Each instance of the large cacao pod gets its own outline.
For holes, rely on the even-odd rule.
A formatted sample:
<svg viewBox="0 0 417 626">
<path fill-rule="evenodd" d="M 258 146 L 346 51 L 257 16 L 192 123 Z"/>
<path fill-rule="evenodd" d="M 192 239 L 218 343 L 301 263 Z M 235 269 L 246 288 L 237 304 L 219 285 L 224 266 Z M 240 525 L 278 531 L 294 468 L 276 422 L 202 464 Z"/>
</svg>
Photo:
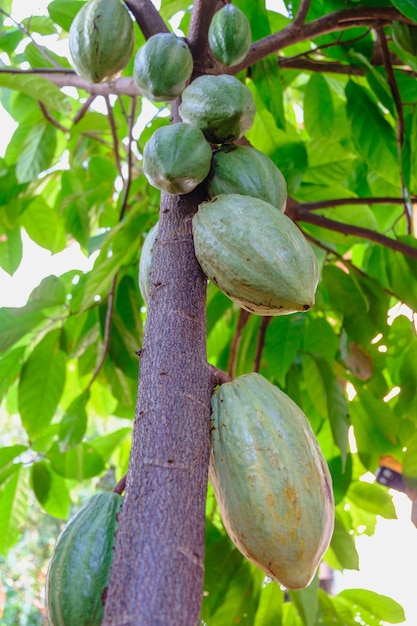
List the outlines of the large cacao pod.
<svg viewBox="0 0 417 626">
<path fill-rule="evenodd" d="M 235 545 L 246 557 L 268 575 L 289 589 L 304 588 L 311 581 L 332 536 L 334 520 L 334 503 L 330 473 L 308 420 L 299 407 L 282 391 L 256 372 L 240 376 L 218 388 L 212 396 L 212 447 L 210 463 L 210 477 L 224 526 Z"/>
<path fill-rule="evenodd" d="M 211 198 L 221 194 L 241 194 L 258 198 L 272 204 L 284 213 L 286 207 L 287 193 L 287 188 L 285 179 L 281 172 L 270 158 L 266 155 L 252 147 L 232 144 L 223 146 L 213 154 L 211 170 L 208 180 L 207 188 Z"/>
<path fill-rule="evenodd" d="M 185 194 L 190 192 L 208 176 L 211 163 L 212 151 L 202 132 L 195 126 L 184 123 L 178 123 L 172 125 L 164 126 L 157 129 L 145 145 L 143 153 L 143 172 L 153 186 L 163 191 L 173 194 Z"/>
<path fill-rule="evenodd" d="M 252 125 L 255 113 L 255 104 L 250 89 L 234 76 L 223 74 L 219 75 L 206 75 L 198 77 L 185 88 L 182 94 L 182 101 L 178 111 L 183 121 L 195 125 L 202 130 L 208 140 L 215 144 L 232 142 L 240 138 Z"/>
<path fill-rule="evenodd" d="M 237 6 L 230 3 L 215 13 L 210 24 L 208 35 L 208 43 L 214 57 L 223 64 L 227 66 L 235 65 L 241 62 L 247 55 L 251 42 L 252 37 L 250 25 L 246 16 Z"/>
<path fill-rule="evenodd" d="M 139 49 L 135 57 L 133 77 L 136 84 L 143 95 L 154 101 L 169 101 L 178 97 L 184 89 L 191 76 L 193 68 L 193 59 L 189 48 L 184 39 L 179 38 L 171 33 L 157 33 L 149 38 L 145 44 Z"/>
<path fill-rule="evenodd" d="M 79 11 L 71 24 L 69 32 L 69 47 L 74 67 L 78 75 L 92 83 L 99 83 L 115 79 L 127 65 L 133 53 L 134 41 L 134 29 L 132 19 L 124 4 L 119 0 L 89 0 Z"/>
<path fill-rule="evenodd" d="M 71 519 L 59 536 L 49 563 L 46 581 L 46 602 L 48 617 L 52 626 L 100 626 L 104 610 L 104 595 L 108 584 L 117 528 L 117 517 L 122 505 L 123 497 L 113 492 L 102 492 L 91 497 Z"/>
<path fill-rule="evenodd" d="M 216 197 L 210 202 L 201 203 L 193 220 L 193 231 L 195 254 L 206 276 L 224 293 L 243 308 L 255 314 L 272 316 L 308 310 L 314 303 L 319 274 L 315 254 L 306 239 L 291 219 L 270 204 L 256 198 L 237 194 L 224 194 Z"/>
<path fill-rule="evenodd" d="M 145 304 L 148 303 L 150 288 L 150 279 L 154 256 L 154 250 L 157 238 L 158 230 L 158 222 L 151 229 L 145 239 L 142 248 L 139 264 L 139 273 L 138 278 L 140 293 Z"/>
</svg>

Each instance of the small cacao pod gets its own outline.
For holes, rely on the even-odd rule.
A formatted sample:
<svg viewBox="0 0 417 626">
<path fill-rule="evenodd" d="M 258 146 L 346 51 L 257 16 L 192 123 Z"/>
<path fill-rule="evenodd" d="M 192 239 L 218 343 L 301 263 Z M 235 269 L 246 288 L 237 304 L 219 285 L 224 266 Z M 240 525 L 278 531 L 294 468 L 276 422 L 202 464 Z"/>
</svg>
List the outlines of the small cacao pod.
<svg viewBox="0 0 417 626">
<path fill-rule="evenodd" d="M 69 47 L 74 67 L 78 75 L 92 83 L 98 83 L 108 81 L 117 77 L 127 65 L 133 53 L 134 41 L 134 31 L 133 22 L 128 11 L 123 3 L 119 0 L 89 0 L 86 4 L 81 7 L 71 24 L 69 32 Z"/>
<path fill-rule="evenodd" d="M 212 446 L 210 462 L 210 477 L 224 526 L 235 545 L 246 557 L 268 575 L 289 589 L 304 588 L 309 584 L 331 539 L 334 521 L 334 503 L 331 478 L 327 465 L 306 416 L 288 396 L 257 372 L 240 376 L 216 389 L 212 397 Z"/>
<path fill-rule="evenodd" d="M 215 58 L 223 64 L 227 66 L 233 66 L 243 61 L 247 54 L 250 46 L 252 37 L 250 25 L 246 16 L 237 6 L 230 3 L 226 5 L 215 13 L 210 24 L 208 35 L 209 46 Z"/>
<path fill-rule="evenodd" d="M 195 126 L 184 123 L 178 123 L 173 125 L 163 126 L 157 129 L 145 145 L 143 153 L 143 172 L 151 184 L 158 189 L 173 194 L 185 194 L 190 192 L 208 176 L 211 163 L 212 151 L 202 132 Z"/>
<path fill-rule="evenodd" d="M 255 113 L 255 105 L 252 94 L 248 87 L 233 76 L 222 74 L 220 75 L 204 75 L 197 78 L 186 87 L 182 94 L 182 101 L 179 109 L 179 113 L 183 121 L 195 125 L 202 130 L 209 142 L 215 144 L 232 142 L 240 138 L 252 125 Z"/>
<path fill-rule="evenodd" d="M 319 277 L 316 257 L 310 245 L 293 221 L 275 207 L 257 198 L 236 194 L 224 194 L 216 197 L 210 202 L 201 203 L 193 220 L 193 232 L 195 253 L 205 275 L 224 293 L 241 307 L 255 314 L 273 316 L 307 310 L 313 306 Z"/>
<path fill-rule="evenodd" d="M 287 194 L 287 188 L 285 179 L 281 172 L 270 158 L 266 155 L 252 147 L 232 144 L 223 146 L 213 154 L 211 170 L 208 180 L 207 188 L 210 198 L 222 194 L 238 194 L 251 196 L 266 201 L 285 213 Z"/>
<path fill-rule="evenodd" d="M 52 626 L 100 626 L 104 610 L 104 594 L 108 584 L 117 527 L 117 517 L 122 505 L 123 497 L 113 492 L 103 492 L 93 495 L 70 520 L 58 538 L 48 568 L 46 580 L 46 603 L 48 617 Z"/>
<path fill-rule="evenodd" d="M 135 57 L 133 78 L 141 93 L 151 100 L 156 101 L 168 101 L 173 100 L 181 94 L 190 78 L 193 70 L 193 59 L 189 48 L 185 40 L 178 37 L 171 33 L 157 33 L 149 38 L 144 45 L 140 47 Z"/>
<path fill-rule="evenodd" d="M 154 250 L 158 232 L 158 222 L 151 229 L 147 235 L 143 244 L 139 264 L 139 277 L 138 275 L 140 293 L 145 304 L 148 303 L 150 288 L 150 279 L 154 256 Z"/>
</svg>

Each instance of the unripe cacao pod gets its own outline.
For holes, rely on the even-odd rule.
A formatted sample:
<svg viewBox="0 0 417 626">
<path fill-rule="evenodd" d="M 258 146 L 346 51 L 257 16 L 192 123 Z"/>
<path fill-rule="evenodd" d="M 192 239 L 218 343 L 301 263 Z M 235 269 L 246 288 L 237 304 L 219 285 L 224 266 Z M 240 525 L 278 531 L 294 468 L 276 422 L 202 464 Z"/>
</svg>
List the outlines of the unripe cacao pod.
<svg viewBox="0 0 417 626">
<path fill-rule="evenodd" d="M 190 192 L 207 177 L 210 170 L 212 151 L 202 132 L 195 126 L 184 123 L 179 123 L 171 125 L 159 127 L 151 137 L 146 144 L 143 153 L 143 170 L 146 177 L 153 186 L 163 191 L 173 194 L 185 194 Z"/>
<path fill-rule="evenodd" d="M 285 213 L 287 194 L 287 188 L 285 179 L 281 172 L 270 158 L 266 155 L 252 147 L 232 144 L 223 146 L 213 154 L 211 169 L 207 185 L 208 193 L 211 198 L 221 194 L 239 194 L 251 196 L 266 201 Z"/>
<path fill-rule="evenodd" d="M 104 610 L 104 596 L 109 580 L 117 527 L 117 517 L 122 505 L 123 497 L 113 492 L 101 492 L 91 497 L 67 524 L 58 538 L 48 568 L 46 580 L 46 603 L 48 617 L 52 626 L 100 626 Z"/>
<path fill-rule="evenodd" d="M 224 293 L 243 308 L 255 314 L 272 316 L 308 310 L 313 305 L 319 276 L 316 257 L 308 242 L 293 221 L 275 207 L 257 198 L 236 194 L 226 194 L 215 197 L 211 202 L 201 203 L 193 220 L 193 232 L 195 253 L 205 275 Z"/>
<path fill-rule="evenodd" d="M 145 44 L 139 49 L 135 57 L 133 78 L 136 84 L 143 95 L 154 101 L 169 101 L 178 97 L 184 89 L 191 76 L 193 68 L 193 59 L 189 48 L 184 39 L 179 38 L 171 33 L 157 33 L 149 38 Z"/>
<path fill-rule="evenodd" d="M 92 83 L 98 83 L 112 80 L 118 76 L 127 65 L 133 53 L 134 41 L 134 31 L 133 22 L 128 11 L 123 3 L 119 0 L 89 0 L 77 13 L 70 27 L 69 34 L 69 47 L 74 67 L 78 75 Z"/>
<path fill-rule="evenodd" d="M 158 222 L 151 229 L 145 239 L 142 248 L 139 264 L 139 275 L 138 277 L 140 293 L 145 304 L 148 303 L 150 288 L 150 279 L 154 257 L 154 250 L 158 232 Z"/>
<path fill-rule="evenodd" d="M 226 5 L 215 13 L 210 24 L 208 35 L 209 46 L 215 58 L 223 64 L 227 66 L 235 65 L 243 61 L 247 54 L 250 46 L 252 37 L 250 25 L 246 16 L 237 6 L 230 3 Z"/>
<path fill-rule="evenodd" d="M 212 446 L 210 464 L 210 477 L 224 526 L 235 545 L 246 557 L 269 576 L 289 589 L 303 588 L 309 584 L 331 539 L 334 521 L 334 503 L 330 473 L 308 420 L 299 407 L 282 391 L 256 372 L 240 376 L 216 389 L 212 397 Z"/>
<path fill-rule="evenodd" d="M 195 125 L 202 130 L 209 142 L 215 144 L 232 142 L 240 138 L 252 125 L 255 113 L 255 105 L 252 94 L 248 87 L 239 81 L 236 77 L 224 74 L 219 75 L 204 75 L 197 78 L 186 87 L 182 94 L 182 101 L 179 109 L 179 113 L 183 121 Z"/>
</svg>

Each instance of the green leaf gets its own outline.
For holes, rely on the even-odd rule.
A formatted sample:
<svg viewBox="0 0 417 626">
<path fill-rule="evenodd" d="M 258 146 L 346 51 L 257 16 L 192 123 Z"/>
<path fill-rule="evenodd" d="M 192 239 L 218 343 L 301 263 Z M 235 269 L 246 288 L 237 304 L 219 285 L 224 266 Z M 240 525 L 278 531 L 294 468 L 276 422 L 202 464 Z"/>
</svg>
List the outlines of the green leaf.
<svg viewBox="0 0 417 626">
<path fill-rule="evenodd" d="M 336 509 L 334 530 L 330 546 L 331 551 L 336 559 L 334 563 L 331 558 L 325 558 L 334 569 L 348 569 L 359 570 L 359 556 L 356 549 L 354 537 L 345 526 L 340 512 Z"/>
<path fill-rule="evenodd" d="M 48 459 L 50 460 L 52 469 L 62 477 L 79 481 L 91 478 L 101 473 L 105 468 L 104 463 L 99 453 L 93 447 L 86 443 L 82 443 L 64 452 L 60 452 L 58 448 L 54 447 L 47 455 Z"/>
<path fill-rule="evenodd" d="M 3 353 L 23 337 L 30 331 L 34 331 L 45 318 L 44 314 L 40 311 L 34 313 L 28 312 L 24 309 L 14 308 L 0 308 L 0 353 Z"/>
<path fill-rule="evenodd" d="M 337 597 L 349 602 L 359 608 L 359 612 L 364 609 L 378 619 L 391 624 L 397 624 L 403 622 L 405 619 L 404 611 L 400 604 L 391 598 L 373 591 L 362 589 L 350 589 L 340 592 Z"/>
<path fill-rule="evenodd" d="M 281 626 L 284 600 L 284 594 L 278 585 L 271 581 L 263 585 L 260 592 L 258 608 L 257 608 L 254 626 L 271 626 L 272 623 L 275 626 Z"/>
<path fill-rule="evenodd" d="M 332 137 L 322 137 L 320 136 L 308 142 L 306 146 L 307 150 L 309 166 L 303 177 L 303 183 L 310 183 L 318 185 L 324 185 L 330 187 L 331 192 L 336 193 L 335 186 L 341 184 L 346 181 L 351 173 L 354 160 L 358 157 L 350 150 L 348 150 Z M 323 200 L 332 198 L 326 196 L 326 190 L 319 189 L 320 196 L 318 199 Z M 314 199 L 309 193 L 309 186 L 305 191 L 305 201 L 313 201 Z M 332 197 L 346 197 L 337 192 L 337 196 L 333 195 Z M 348 190 L 344 190 L 347 197 L 354 194 L 349 194 Z"/>
<path fill-rule="evenodd" d="M 278 128 L 285 130 L 285 114 L 283 100 L 283 90 L 280 78 L 279 66 L 275 55 L 271 55 L 259 61 L 252 66 L 252 71 L 251 76 L 258 92 L 260 98 L 263 102 L 266 108 L 273 116 Z"/>
<path fill-rule="evenodd" d="M 52 109 L 64 114 L 68 114 L 70 110 L 69 98 L 61 92 L 59 88 L 46 79 L 36 75 L 26 75 L 0 73 L 0 87 L 6 87 L 26 94 L 32 98 L 41 102 L 49 109 Z"/>
<path fill-rule="evenodd" d="M 407 441 L 407 447 L 404 453 L 403 457 L 402 470 L 403 474 L 407 487 L 417 491 L 417 433 L 414 433 L 412 437 Z"/>
<path fill-rule="evenodd" d="M 80 9 L 85 3 L 79 0 L 54 0 L 48 4 L 48 11 L 53 21 L 63 28 L 64 30 L 68 32 L 73 19 Z"/>
<path fill-rule="evenodd" d="M 303 314 L 299 315 L 298 314 L 287 316 L 278 316 L 273 319 L 269 325 L 266 331 L 264 349 L 262 355 L 262 365 L 269 371 L 273 372 L 273 376 L 282 387 L 285 382 L 285 377 L 297 353 L 300 348 L 303 336 L 302 332 L 307 318 Z"/>
<path fill-rule="evenodd" d="M 32 469 L 32 484 L 36 497 L 43 508 L 48 514 L 63 520 L 67 519 L 70 512 L 71 502 L 66 480 L 51 470 L 50 464 L 44 460 L 33 464 Z"/>
<path fill-rule="evenodd" d="M 312 582 L 306 588 L 295 591 L 287 591 L 290 597 L 296 606 L 305 626 L 315 626 L 318 609 L 318 584 L 319 582 L 317 574 Z"/>
<path fill-rule="evenodd" d="M 363 481 L 355 481 L 351 483 L 348 491 L 347 498 L 356 506 L 368 512 L 377 514 L 387 519 L 396 519 L 397 517 L 394 505 L 391 497 L 385 489 L 376 483 L 371 484 Z"/>
<path fill-rule="evenodd" d="M 41 340 L 30 354 L 23 367 L 18 390 L 18 403 L 22 423 L 30 438 L 36 438 L 47 428 L 55 413 L 64 388 L 66 372 L 66 356 L 60 349 L 61 330 L 52 330 Z"/>
<path fill-rule="evenodd" d="M 41 311 L 51 308 L 59 307 L 65 304 L 67 295 L 65 285 L 61 279 L 54 275 L 50 275 L 43 279 L 37 287 L 30 294 L 25 310 L 30 312 Z"/>
<path fill-rule="evenodd" d="M 23 453 L 27 451 L 27 446 L 18 444 L 14 444 L 16 445 L 6 446 L 0 449 L 0 483 L 4 482 L 9 476 L 15 472 L 18 465 L 16 459 Z"/>
<path fill-rule="evenodd" d="M 62 447 L 72 447 L 77 444 L 80 443 L 86 431 L 88 418 L 86 409 L 86 405 L 90 397 L 89 391 L 85 391 L 75 398 L 65 412 L 61 420 L 59 434 L 59 436 Z"/>
<path fill-rule="evenodd" d="M 27 519 L 28 499 L 28 479 L 26 470 L 21 463 L 15 467 L 15 471 L 3 485 L 0 492 L 0 554 L 5 555 L 8 551 L 17 541 L 21 535 L 21 530 L 24 526 Z"/>
<path fill-rule="evenodd" d="M 0 227 L 0 267 L 11 276 L 18 268 L 22 259 L 22 252 L 23 252 L 21 236 L 21 230 L 19 225 L 17 225 L 10 229 L 4 229 Z"/>
<path fill-rule="evenodd" d="M 0 357 L 0 401 L 9 388 L 18 378 L 23 363 L 25 348 L 23 347 L 19 347 L 7 353 Z"/>
<path fill-rule="evenodd" d="M 132 434 L 132 430 L 130 427 L 119 429 L 113 432 L 94 439 L 89 442 L 92 448 L 99 453 L 104 462 L 107 462 L 113 453 L 127 436 Z"/>
<path fill-rule="evenodd" d="M 56 145 L 56 128 L 47 122 L 35 125 L 28 134 L 23 144 L 21 152 L 16 165 L 16 175 L 18 182 L 22 183 L 31 181 L 41 173 L 48 169 L 52 162 L 55 153 Z"/>
<path fill-rule="evenodd" d="M 306 129 L 311 137 L 326 137 L 331 136 L 334 120 L 334 113 L 333 102 L 331 92 L 327 82 L 323 75 L 317 73 L 313 73 L 305 88 L 304 105 L 304 121 Z"/>
<path fill-rule="evenodd" d="M 392 3 L 394 6 L 396 8 L 407 17 L 414 22 L 417 22 L 417 7 L 414 0 L 392 0 Z"/>
<path fill-rule="evenodd" d="M 66 236 L 63 221 L 58 212 L 47 204 L 43 198 L 39 195 L 33 199 L 22 215 L 21 223 L 24 228 L 31 239 L 40 246 L 49 250 L 54 254 L 64 249 L 66 245 Z"/>
<path fill-rule="evenodd" d="M 370 168 L 395 185 L 399 186 L 399 167 L 395 133 L 393 129 L 384 116 L 379 108 L 364 89 L 352 81 L 349 81 L 346 87 L 347 111 L 351 124 L 353 140 L 359 152 Z"/>
</svg>

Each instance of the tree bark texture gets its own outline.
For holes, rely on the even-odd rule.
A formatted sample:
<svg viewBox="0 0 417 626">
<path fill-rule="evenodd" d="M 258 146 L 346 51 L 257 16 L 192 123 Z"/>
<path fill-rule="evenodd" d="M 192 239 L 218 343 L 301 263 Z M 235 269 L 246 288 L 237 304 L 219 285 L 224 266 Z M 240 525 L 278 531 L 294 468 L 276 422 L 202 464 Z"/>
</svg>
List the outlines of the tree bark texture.
<svg viewBox="0 0 417 626">
<path fill-rule="evenodd" d="M 107 626 L 191 626 L 199 624 L 203 586 L 205 504 L 208 472 L 210 401 L 213 385 L 213 375 L 206 359 L 206 317 L 205 310 L 206 280 L 195 257 L 192 237 L 191 216 L 201 198 L 197 191 L 183 197 L 163 193 L 144 339 L 141 355 L 138 399 L 125 499 L 122 510 L 103 624 Z"/>
</svg>

